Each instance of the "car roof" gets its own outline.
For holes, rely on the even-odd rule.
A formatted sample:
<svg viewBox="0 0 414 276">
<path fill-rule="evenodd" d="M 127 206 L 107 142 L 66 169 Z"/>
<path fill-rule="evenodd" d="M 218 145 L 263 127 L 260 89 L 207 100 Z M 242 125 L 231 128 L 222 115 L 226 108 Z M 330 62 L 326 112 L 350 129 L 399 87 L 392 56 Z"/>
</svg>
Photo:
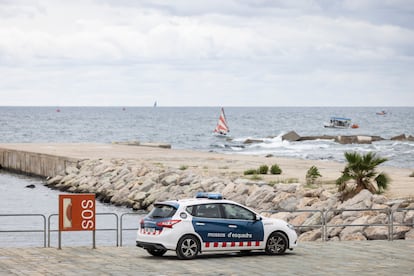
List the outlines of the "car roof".
<svg viewBox="0 0 414 276">
<path fill-rule="evenodd" d="M 239 204 L 233 201 L 228 200 L 224 199 L 218 199 L 198 198 L 187 198 L 185 199 L 174 200 L 170 200 L 158 202 L 154 203 L 157 204 L 163 204 L 172 205 L 176 206 L 177 204 L 186 206 L 200 204 L 219 203 L 229 203 L 239 205 Z"/>
</svg>

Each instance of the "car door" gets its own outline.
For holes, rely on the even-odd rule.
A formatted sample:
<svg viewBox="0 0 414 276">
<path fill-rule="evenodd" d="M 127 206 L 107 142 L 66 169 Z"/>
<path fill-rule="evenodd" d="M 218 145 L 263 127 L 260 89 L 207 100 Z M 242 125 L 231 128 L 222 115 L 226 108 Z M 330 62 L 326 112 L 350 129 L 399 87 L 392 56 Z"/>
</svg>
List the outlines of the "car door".
<svg viewBox="0 0 414 276">
<path fill-rule="evenodd" d="M 258 247 L 264 238 L 264 232 L 263 225 L 262 221 L 257 219 L 257 217 L 255 213 L 239 205 L 227 203 L 221 204 L 223 217 L 223 222 L 228 228 L 228 232 L 226 233 L 227 239 L 231 246 L 246 247 Z"/>
<path fill-rule="evenodd" d="M 215 203 L 209 203 L 207 204 L 201 204 L 193 206 L 191 213 L 193 217 L 192 222 L 195 231 L 201 238 L 203 243 L 208 247 L 212 246 L 218 247 L 218 243 L 226 242 L 226 235 L 228 232 L 228 226 L 222 218 L 221 209 L 219 204 Z"/>
<path fill-rule="evenodd" d="M 247 209 L 235 204 L 217 203 L 213 203 L 209 204 L 201 204 L 193 207 L 192 211 L 193 219 L 192 221 L 195 232 L 199 234 L 202 239 L 204 250 L 231 249 L 243 249 L 246 247 L 258 247 L 264 236 L 263 225 L 262 221 L 256 219 L 256 214 Z"/>
</svg>

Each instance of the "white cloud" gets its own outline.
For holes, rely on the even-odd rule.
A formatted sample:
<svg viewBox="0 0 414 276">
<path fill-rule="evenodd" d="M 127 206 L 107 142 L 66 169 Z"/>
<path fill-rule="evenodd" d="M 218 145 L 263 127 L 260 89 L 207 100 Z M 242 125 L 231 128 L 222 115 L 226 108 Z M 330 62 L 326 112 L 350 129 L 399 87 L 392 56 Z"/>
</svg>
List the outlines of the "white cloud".
<svg viewBox="0 0 414 276">
<path fill-rule="evenodd" d="M 414 37 L 413 28 L 406 24 L 398 24 L 388 17 L 378 23 L 378 18 L 388 10 L 390 15 L 411 13 L 406 1 L 387 1 L 379 4 L 375 1 L 223 1 L 88 1 L 0 1 L 0 72 L 7 77 L 0 80 L 1 105 L 146 105 L 161 97 L 165 105 L 223 105 L 261 105 L 353 105 L 355 97 L 365 91 L 392 96 L 394 103 L 384 97 L 376 97 L 376 104 L 406 105 L 411 99 L 412 84 Z M 332 91 L 343 91 L 346 95 L 337 98 L 330 96 Z M 34 100 L 27 101 L 23 93 L 37 94 Z M 362 105 L 374 104 L 369 98 L 365 97 Z M 261 96 L 251 98 L 252 93 Z"/>
</svg>

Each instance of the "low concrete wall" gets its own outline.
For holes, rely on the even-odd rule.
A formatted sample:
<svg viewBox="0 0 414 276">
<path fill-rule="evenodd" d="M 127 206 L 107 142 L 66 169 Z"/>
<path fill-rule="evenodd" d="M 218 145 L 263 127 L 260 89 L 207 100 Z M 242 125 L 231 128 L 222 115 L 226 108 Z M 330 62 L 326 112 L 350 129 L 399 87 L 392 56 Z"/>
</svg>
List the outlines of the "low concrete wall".
<svg viewBox="0 0 414 276">
<path fill-rule="evenodd" d="M 53 177 L 64 172 L 67 166 L 75 164 L 80 160 L 70 158 L 50 155 L 46 154 L 29 152 L 7 149 L 0 148 L 0 167 L 4 169 L 17 172 L 22 173 L 44 177 Z"/>
</svg>

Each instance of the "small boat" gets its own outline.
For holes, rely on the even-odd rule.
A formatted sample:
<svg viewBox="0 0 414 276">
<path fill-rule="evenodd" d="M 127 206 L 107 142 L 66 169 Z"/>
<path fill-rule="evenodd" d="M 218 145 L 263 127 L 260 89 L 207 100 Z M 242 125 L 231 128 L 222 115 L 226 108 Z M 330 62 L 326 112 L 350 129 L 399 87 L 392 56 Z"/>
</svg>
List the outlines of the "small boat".
<svg viewBox="0 0 414 276">
<path fill-rule="evenodd" d="M 377 115 L 385 115 L 388 113 L 384 110 L 380 111 L 382 112 L 376 112 Z"/>
<path fill-rule="evenodd" d="M 221 108 L 221 111 L 217 125 L 213 132 L 216 136 L 227 137 L 229 132 L 230 132 L 227 122 L 224 110 L 224 108 Z"/>
<path fill-rule="evenodd" d="M 153 105 L 154 108 L 157 107 L 157 101 L 155 101 Z"/>
<path fill-rule="evenodd" d="M 353 124 L 351 123 L 351 119 L 347 118 L 335 117 L 331 117 L 330 120 L 330 122 L 325 124 L 324 125 L 325 128 L 338 128 L 342 129 L 353 128 L 358 128 L 360 127 L 356 124 Z"/>
</svg>

